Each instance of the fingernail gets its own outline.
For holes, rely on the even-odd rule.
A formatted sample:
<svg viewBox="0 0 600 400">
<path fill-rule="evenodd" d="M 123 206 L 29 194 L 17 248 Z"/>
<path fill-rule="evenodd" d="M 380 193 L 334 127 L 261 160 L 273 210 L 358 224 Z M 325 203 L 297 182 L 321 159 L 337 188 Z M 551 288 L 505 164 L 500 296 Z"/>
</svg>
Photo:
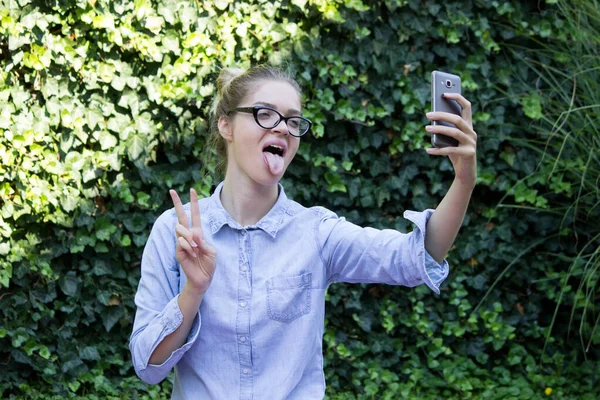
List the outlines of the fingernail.
<svg viewBox="0 0 600 400">
<path fill-rule="evenodd" d="M 432 115 L 433 113 L 432 112 L 428 112 L 427 114 L 426 112 L 426 116 L 428 116 L 428 117 Z"/>
<path fill-rule="evenodd" d="M 428 125 L 424 128 L 428 131 L 431 131 L 432 129 L 433 128 L 429 125 Z"/>
<path fill-rule="evenodd" d="M 194 248 L 197 248 L 198 246 L 195 241 L 192 240 L 191 242 L 191 246 Z"/>
</svg>

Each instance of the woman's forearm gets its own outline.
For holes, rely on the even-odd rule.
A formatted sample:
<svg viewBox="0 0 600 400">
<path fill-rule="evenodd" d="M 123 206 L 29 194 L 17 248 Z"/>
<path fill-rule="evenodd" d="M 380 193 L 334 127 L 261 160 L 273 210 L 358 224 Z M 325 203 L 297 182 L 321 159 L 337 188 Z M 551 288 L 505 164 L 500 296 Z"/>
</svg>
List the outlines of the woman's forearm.
<svg viewBox="0 0 600 400">
<path fill-rule="evenodd" d="M 427 251 L 436 261 L 440 262 L 443 260 L 453 244 L 464 218 L 475 183 L 465 183 L 456 178 L 449 190 L 428 221 L 425 240 L 425 247 Z"/>
<path fill-rule="evenodd" d="M 186 284 L 178 299 L 178 304 L 183 316 L 183 321 L 179 327 L 173 332 L 164 338 L 151 355 L 149 363 L 155 365 L 159 365 L 165 362 L 173 352 L 182 346 L 185 342 L 191 330 L 192 325 L 200 306 L 203 295 L 195 292 L 190 286 Z"/>
</svg>

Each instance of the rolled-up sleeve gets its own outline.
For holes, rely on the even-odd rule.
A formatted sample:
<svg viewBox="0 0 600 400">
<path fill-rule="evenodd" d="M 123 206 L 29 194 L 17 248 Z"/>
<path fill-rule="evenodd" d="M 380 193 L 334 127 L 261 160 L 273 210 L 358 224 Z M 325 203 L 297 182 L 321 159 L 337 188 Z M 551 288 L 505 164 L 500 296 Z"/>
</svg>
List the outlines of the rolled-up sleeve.
<svg viewBox="0 0 600 400">
<path fill-rule="evenodd" d="M 197 314 L 185 344 L 173 352 L 167 360 L 160 365 L 149 364 L 150 357 L 160 342 L 179 327 L 184 319 L 178 304 L 180 275 L 177 261 L 175 257 L 176 239 L 174 233 L 175 220 L 171 211 L 167 211 L 157 219 L 153 227 L 143 253 L 141 267 L 141 277 L 135 299 L 135 303 L 137 307 L 133 329 L 129 345 L 135 370 L 138 376 L 147 383 L 158 383 L 164 379 L 198 337 L 200 326 L 200 318 Z"/>
<path fill-rule="evenodd" d="M 435 210 L 426 210 L 422 212 L 406 211 L 403 216 L 416 225 L 411 233 L 403 233 L 389 229 L 362 228 L 327 210 L 321 209 L 322 216 L 317 225 L 316 234 L 321 250 L 322 257 L 327 269 L 328 282 L 381 283 L 412 287 L 425 283 L 430 289 L 439 294 L 439 287 L 448 275 L 449 266 L 446 260 L 439 263 L 429 255 L 425 248 L 426 223 Z"/>
</svg>

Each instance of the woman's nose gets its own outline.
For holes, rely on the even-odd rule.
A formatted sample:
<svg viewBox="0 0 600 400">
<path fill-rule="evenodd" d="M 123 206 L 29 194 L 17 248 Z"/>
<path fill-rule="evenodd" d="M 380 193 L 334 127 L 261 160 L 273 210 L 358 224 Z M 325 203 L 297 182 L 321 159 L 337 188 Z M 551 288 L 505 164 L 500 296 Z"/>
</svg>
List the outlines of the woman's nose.
<svg viewBox="0 0 600 400">
<path fill-rule="evenodd" d="M 275 132 L 280 132 L 286 135 L 290 134 L 289 133 L 289 129 L 285 120 L 281 119 L 279 123 L 274 127 L 271 129 Z"/>
</svg>

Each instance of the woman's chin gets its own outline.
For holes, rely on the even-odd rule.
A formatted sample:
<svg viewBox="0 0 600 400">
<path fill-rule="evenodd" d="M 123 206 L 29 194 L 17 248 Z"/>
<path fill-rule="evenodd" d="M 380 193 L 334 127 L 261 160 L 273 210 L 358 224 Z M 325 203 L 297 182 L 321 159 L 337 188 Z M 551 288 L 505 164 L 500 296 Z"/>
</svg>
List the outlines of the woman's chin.
<svg viewBox="0 0 600 400">
<path fill-rule="evenodd" d="M 279 175 L 281 176 L 273 176 L 273 175 L 268 178 L 261 179 L 261 180 L 257 182 L 265 186 L 272 186 L 277 185 L 283 176 L 283 174 Z"/>
<path fill-rule="evenodd" d="M 258 183 L 265 186 L 270 186 L 277 185 L 282 178 L 285 173 L 285 169 L 284 169 L 278 174 L 274 174 L 270 172 L 272 171 L 267 170 L 260 174 L 260 176 L 256 176 L 255 175 L 254 180 Z"/>
</svg>

